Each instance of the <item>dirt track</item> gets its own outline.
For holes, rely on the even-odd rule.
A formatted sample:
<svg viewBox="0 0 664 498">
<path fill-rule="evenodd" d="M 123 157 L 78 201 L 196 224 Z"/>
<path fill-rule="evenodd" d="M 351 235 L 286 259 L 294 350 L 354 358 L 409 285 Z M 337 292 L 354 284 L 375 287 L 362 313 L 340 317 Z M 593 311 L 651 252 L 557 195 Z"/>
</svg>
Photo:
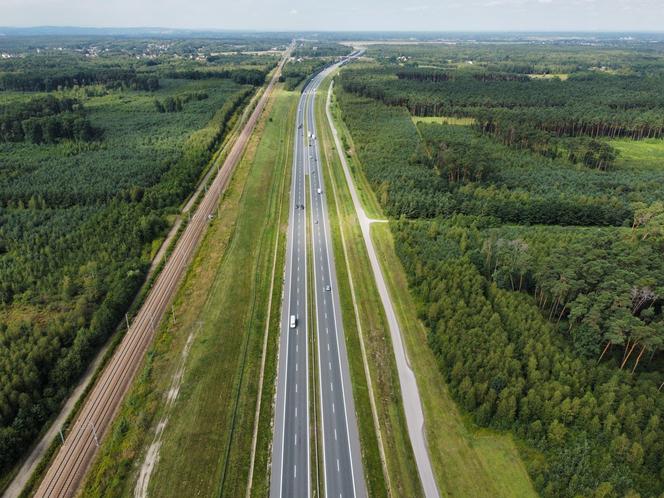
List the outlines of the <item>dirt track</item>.
<svg viewBox="0 0 664 498">
<path fill-rule="evenodd" d="M 97 451 L 98 443 L 110 425 L 132 381 L 153 338 L 155 330 L 174 295 L 208 223 L 208 217 L 214 213 L 221 194 L 226 187 L 243 153 L 248 140 L 276 82 L 286 58 L 283 58 L 278 68 L 228 155 L 223 165 L 179 240 L 174 250 L 154 284 L 131 326 L 87 398 L 67 438 L 55 457 L 36 493 L 36 497 L 70 497 L 76 492 Z"/>
</svg>

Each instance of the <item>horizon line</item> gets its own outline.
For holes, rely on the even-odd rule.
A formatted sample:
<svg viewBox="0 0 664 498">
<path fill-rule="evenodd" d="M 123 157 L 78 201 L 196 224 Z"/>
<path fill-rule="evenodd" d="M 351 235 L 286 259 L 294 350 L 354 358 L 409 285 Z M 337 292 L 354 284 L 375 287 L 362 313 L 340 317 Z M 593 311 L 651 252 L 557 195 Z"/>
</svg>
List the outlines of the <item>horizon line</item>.
<svg viewBox="0 0 664 498">
<path fill-rule="evenodd" d="M 628 33 L 647 34 L 664 34 L 664 30 L 632 29 L 546 29 L 524 30 L 496 29 L 443 29 L 439 30 L 421 29 L 368 29 L 364 30 L 334 29 L 329 28 L 321 29 L 284 29 L 262 28 L 204 28 L 157 26 L 108 26 L 43 24 L 45 25 L 0 25 L 0 30 L 7 29 L 11 30 L 66 29 L 113 30 L 157 30 L 203 32 L 274 33 L 399 33 L 408 34 L 412 33 L 429 34 L 444 34 L 448 33 L 459 34 L 490 33 L 503 34 L 624 34 Z"/>
</svg>

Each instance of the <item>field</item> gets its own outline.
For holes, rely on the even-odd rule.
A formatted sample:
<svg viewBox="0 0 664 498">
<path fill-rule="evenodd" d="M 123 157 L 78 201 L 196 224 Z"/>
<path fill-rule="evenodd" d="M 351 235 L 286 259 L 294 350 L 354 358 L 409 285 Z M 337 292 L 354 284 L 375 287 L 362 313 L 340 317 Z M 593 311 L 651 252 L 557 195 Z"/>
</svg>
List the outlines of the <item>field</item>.
<svg viewBox="0 0 664 498">
<path fill-rule="evenodd" d="M 210 61 L 188 62 L 177 54 L 146 56 L 137 43 L 131 56 L 122 47 L 118 53 L 87 57 L 74 50 L 34 53 L 28 48 L 23 57 L 4 59 L 0 65 L 0 102 L 2 129 L 0 140 L 0 397 L 0 471 L 6 480 L 16 463 L 60 405 L 97 350 L 114 333 L 144 280 L 151 261 L 183 204 L 205 172 L 212 156 L 275 60 L 274 56 L 234 56 Z"/>
<path fill-rule="evenodd" d="M 664 434 L 655 422 L 662 409 L 662 314 L 660 290 L 664 281 L 659 255 L 664 234 L 662 148 L 661 95 L 655 88 L 664 73 L 664 52 L 661 47 L 627 46 L 574 47 L 461 43 L 457 46 L 371 45 L 365 61 L 343 69 L 335 91 L 342 119 L 352 138 L 345 137 L 346 152 L 357 156 L 360 171 L 391 223 L 373 227 L 396 300 L 407 324 L 419 324 L 405 335 L 423 394 L 427 418 L 438 421 L 427 428 L 432 451 L 453 451 L 455 457 L 433 458 L 440 486 L 447 493 L 488 494 L 561 496 L 622 495 L 658 496 L 663 486 L 658 468 Z M 567 79 L 531 77 L 535 74 L 569 74 Z M 439 434 L 463 434 L 452 443 Z M 600 62 L 609 53 L 614 57 L 611 66 Z M 504 435 L 494 436 L 483 428 L 498 430 Z"/>
<path fill-rule="evenodd" d="M 162 80 L 160 89 L 150 93 L 128 92 L 110 93 L 104 96 L 86 98 L 85 106 L 89 110 L 91 125 L 105 129 L 102 143 L 82 146 L 80 151 L 72 150 L 74 144 L 64 143 L 49 145 L 0 143 L 0 152 L 7 174 L 0 185 L 0 195 L 4 198 L 22 199 L 26 204 L 32 195 L 42 197 L 48 205 L 92 204 L 109 199 L 133 187 L 145 189 L 154 185 L 168 169 L 170 163 L 182 150 L 192 131 L 205 125 L 232 95 L 243 88 L 230 80 L 211 79 L 195 81 L 194 80 Z M 188 103 L 181 112 L 161 113 L 155 111 L 155 100 L 189 92 L 203 92 L 208 95 L 207 99 Z"/>
<path fill-rule="evenodd" d="M 555 78 L 559 79 L 563 81 L 568 79 L 569 78 L 569 74 L 561 73 L 557 74 L 530 74 L 529 76 L 534 79 L 555 79 Z"/>
<path fill-rule="evenodd" d="M 446 116 L 412 116 L 412 120 L 417 126 L 417 123 L 431 123 L 452 125 L 467 126 L 475 124 L 475 120 L 472 118 L 465 118 Z"/>
<path fill-rule="evenodd" d="M 126 402 L 112 435 L 104 445 L 84 492 L 85 496 L 133 496 L 139 466 L 143 463 L 159 422 L 169 420 L 159 440 L 159 460 L 149 481 L 148 493 L 166 496 L 199 493 L 206 495 L 235 496 L 244 493 L 247 487 L 259 380 L 264 341 L 267 332 L 266 366 L 252 490 L 258 496 L 264 495 L 269 486 L 266 463 L 271 437 L 272 400 L 276 359 L 279 306 L 272 306 L 270 326 L 266 328 L 268 302 L 271 291 L 273 302 L 280 302 L 280 285 L 271 286 L 276 237 L 280 233 L 277 263 L 282 260 L 285 217 L 283 199 L 287 199 L 288 165 L 292 147 L 291 132 L 297 94 L 277 90 L 270 110 L 266 112 L 219 208 L 219 217 L 212 225 L 175 303 L 176 323 L 164 323 L 153 354 L 149 355 L 143 375 Z M 177 401 L 170 404 L 168 394 L 174 375 L 181 364 L 183 373 Z M 117 475 L 116 458 L 122 458 L 125 474 Z M 191 343 L 185 360 L 180 359 L 190 336 Z M 221 377 L 230 381 L 220 383 Z"/>
<path fill-rule="evenodd" d="M 634 169 L 651 169 L 661 171 L 664 167 L 664 140 L 651 139 L 638 141 L 628 140 L 615 140 L 611 141 L 611 145 L 619 151 L 619 155 L 615 165 L 619 168 Z"/>
</svg>

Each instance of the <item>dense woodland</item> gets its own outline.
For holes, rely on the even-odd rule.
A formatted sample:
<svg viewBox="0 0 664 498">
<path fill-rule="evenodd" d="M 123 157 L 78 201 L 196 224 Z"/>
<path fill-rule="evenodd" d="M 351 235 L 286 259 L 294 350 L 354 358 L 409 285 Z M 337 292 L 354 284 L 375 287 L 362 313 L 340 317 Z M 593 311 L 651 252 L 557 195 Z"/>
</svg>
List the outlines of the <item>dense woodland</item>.
<svg viewBox="0 0 664 498">
<path fill-rule="evenodd" d="M 351 51 L 351 47 L 336 43 L 324 41 L 300 41 L 292 52 L 293 57 L 297 58 L 304 57 L 335 57 L 348 55 Z"/>
<path fill-rule="evenodd" d="M 11 72 L 2 74 L 0 78 L 0 90 L 13 90 L 27 92 L 44 92 L 94 84 L 102 84 L 110 88 L 124 87 L 136 90 L 155 91 L 159 86 L 158 78 L 148 75 L 137 75 L 135 70 L 111 69 L 88 70 L 90 71 L 78 70 L 67 72 L 56 69 L 49 71 L 23 72 Z"/>
<path fill-rule="evenodd" d="M 0 471 L 6 472 L 19 458 L 60 405 L 97 350 L 118 327 L 146 276 L 150 261 L 180 204 L 191 193 L 211 157 L 243 107 L 277 61 L 275 56 L 232 55 L 208 62 L 202 53 L 194 60 L 185 53 L 163 53 L 138 60 L 136 55 L 94 55 L 89 46 L 85 55 L 75 50 L 30 54 L 0 62 L 0 77 L 4 90 L 0 91 Z M 164 41 L 143 47 L 178 47 Z"/>
<path fill-rule="evenodd" d="M 88 142 L 101 137 L 101 129 L 93 128 L 86 116 L 85 110 L 82 104 L 76 99 L 66 98 L 59 99 L 49 95 L 45 97 L 40 97 L 32 99 L 24 103 L 16 103 L 4 107 L 0 119 L 0 141 L 9 142 L 15 142 L 28 141 L 34 144 L 55 143 L 63 139 Z"/>
<path fill-rule="evenodd" d="M 347 55 L 353 50 L 350 47 L 334 43 L 324 42 L 299 42 L 292 53 L 292 58 L 284 67 L 280 81 L 284 82 L 287 89 L 292 90 L 296 88 L 336 58 Z"/>
<path fill-rule="evenodd" d="M 305 59 L 299 58 L 288 61 L 288 62 L 284 67 L 280 77 L 280 81 L 285 83 L 285 87 L 289 90 L 293 90 L 308 79 L 316 72 L 322 69 L 326 64 L 326 59 L 316 58 Z"/>
<path fill-rule="evenodd" d="M 391 217 L 397 252 L 405 267 L 433 351 L 456 399 L 478 425 L 511 431 L 526 445 L 525 461 L 537 489 L 545 496 L 660 497 L 664 491 L 664 427 L 664 312 L 664 165 L 646 157 L 640 144 L 664 150 L 662 137 L 664 52 L 660 46 L 537 47 L 533 45 L 491 46 L 470 43 L 457 46 L 375 46 L 366 53 L 375 60 L 347 67 L 340 76 L 335 95 L 353 140 L 345 146 L 355 152 L 385 212 Z"/>
<path fill-rule="evenodd" d="M 526 462 L 534 482 L 544 496 L 625 496 L 635 490 L 643 496 L 659 496 L 663 488 L 664 433 L 661 426 L 664 400 L 657 384 L 661 376 L 647 373 L 635 376 L 631 371 L 638 364 L 634 355 L 628 360 L 627 368 L 619 369 L 625 344 L 619 344 L 610 361 L 597 362 L 597 337 L 585 336 L 592 344 L 580 344 L 582 349 L 591 349 L 594 357 L 588 358 L 569 346 L 569 336 L 593 331 L 569 332 L 567 324 L 558 327 L 558 307 L 552 312 L 540 297 L 504 289 L 476 267 L 484 264 L 484 255 L 472 245 L 464 246 L 473 228 L 464 229 L 454 220 L 449 228 L 442 222 L 401 222 L 394 226 L 398 253 L 409 275 L 411 288 L 422 305 L 421 317 L 429 329 L 429 341 L 455 397 L 479 425 L 511 430 L 545 455 L 545 460 L 531 459 Z M 624 314 L 639 322 L 631 310 L 632 298 L 628 289 L 609 289 L 605 296 L 594 295 L 607 290 L 591 289 L 586 299 L 598 306 L 612 307 L 605 301 L 618 300 Z M 645 364 L 655 350 L 652 343 L 646 357 L 640 360 Z M 638 324 L 625 327 L 638 335 Z M 546 289 L 545 296 L 557 294 Z M 570 272 L 583 269 L 565 267 Z M 496 275 L 499 283 L 506 275 Z"/>
<path fill-rule="evenodd" d="M 422 124 L 414 125 L 406 109 L 402 107 L 388 106 L 367 97 L 359 97 L 338 88 L 337 94 L 345 119 L 353 130 L 354 145 L 364 161 L 366 173 L 388 214 L 394 217 L 427 218 L 459 212 L 478 215 L 489 214 L 507 222 L 573 225 L 631 225 L 636 202 L 651 203 L 664 195 L 664 170 L 637 171 L 629 169 L 599 171 L 593 166 L 573 163 L 563 157 L 551 158 L 532 152 L 506 146 L 467 127 Z"/>
<path fill-rule="evenodd" d="M 661 138 L 664 134 L 664 98 L 661 89 L 664 84 L 664 74 L 610 74 L 600 71 L 576 72 L 561 78 L 538 78 L 510 73 L 492 73 L 473 66 L 473 69 L 439 70 L 431 69 L 379 67 L 373 70 L 359 69 L 345 73 L 344 88 L 356 94 L 374 98 L 390 105 L 404 105 L 413 115 L 428 116 L 471 116 L 476 118 L 479 126 L 486 132 L 499 134 L 505 141 L 516 142 L 523 137 L 541 131 L 556 137 L 565 136 L 652 138 Z"/>
<path fill-rule="evenodd" d="M 223 78 L 228 78 L 239 84 L 245 84 L 260 85 L 264 82 L 266 74 L 264 70 L 258 69 L 235 68 L 231 69 L 223 68 L 225 69 L 192 69 L 172 71 L 167 73 L 165 77 L 172 78 L 196 80 L 200 79 Z"/>
</svg>

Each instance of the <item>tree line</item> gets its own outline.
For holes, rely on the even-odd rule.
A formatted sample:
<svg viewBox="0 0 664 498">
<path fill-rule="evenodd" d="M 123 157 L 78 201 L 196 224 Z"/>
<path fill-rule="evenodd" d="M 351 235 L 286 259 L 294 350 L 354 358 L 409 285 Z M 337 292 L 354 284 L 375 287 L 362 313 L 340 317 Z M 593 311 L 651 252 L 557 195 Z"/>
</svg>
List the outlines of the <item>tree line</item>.
<svg viewBox="0 0 664 498">
<path fill-rule="evenodd" d="M 272 66 L 269 66 L 262 70 L 258 69 L 241 68 L 223 69 L 181 69 L 173 71 L 165 72 L 164 76 L 168 78 L 197 80 L 218 78 L 223 79 L 230 79 L 239 84 L 246 84 L 258 86 L 263 84 L 267 74 Z"/>
<path fill-rule="evenodd" d="M 204 92 L 197 92 L 193 93 L 188 93 L 181 96 L 171 97 L 173 96 L 166 97 L 163 101 L 159 99 L 154 99 L 155 108 L 159 113 L 170 112 L 179 112 L 183 110 L 185 104 L 191 101 L 198 101 L 207 99 L 210 96 Z"/>
<path fill-rule="evenodd" d="M 370 70 L 354 68 L 345 72 L 341 81 L 345 91 L 372 98 L 393 106 L 406 106 L 414 116 L 442 116 L 475 117 L 481 129 L 508 137 L 515 127 L 546 131 L 558 137 L 564 136 L 577 137 L 581 136 L 618 138 L 625 137 L 636 139 L 664 137 L 664 96 L 659 89 L 664 85 L 664 76 L 610 75 L 599 73 L 575 73 L 566 80 L 555 79 L 545 80 L 505 73 L 476 73 L 469 71 L 442 72 L 426 68 L 393 69 L 388 67 L 378 67 Z"/>
<path fill-rule="evenodd" d="M 56 90 L 98 84 L 102 84 L 110 88 L 126 88 L 134 90 L 153 91 L 160 89 L 159 78 L 153 75 L 137 73 L 135 69 L 129 68 L 101 68 L 79 69 L 75 68 L 30 70 L 0 73 L 0 90 L 9 90 L 29 92 L 48 92 Z"/>
<path fill-rule="evenodd" d="M 51 95 L 43 97 L 34 98 L 24 103 L 20 102 L 0 107 L 0 142 L 17 142 L 28 141 L 34 144 L 55 143 L 62 139 L 89 141 L 101 138 L 102 130 L 92 126 L 88 119 L 83 105 L 78 100 L 70 98 L 57 98 Z"/>
<path fill-rule="evenodd" d="M 299 42 L 292 53 L 292 57 L 327 57 L 344 56 L 350 54 L 352 51 L 351 47 L 337 43 L 320 41 L 316 41 L 314 42 Z"/>
</svg>

